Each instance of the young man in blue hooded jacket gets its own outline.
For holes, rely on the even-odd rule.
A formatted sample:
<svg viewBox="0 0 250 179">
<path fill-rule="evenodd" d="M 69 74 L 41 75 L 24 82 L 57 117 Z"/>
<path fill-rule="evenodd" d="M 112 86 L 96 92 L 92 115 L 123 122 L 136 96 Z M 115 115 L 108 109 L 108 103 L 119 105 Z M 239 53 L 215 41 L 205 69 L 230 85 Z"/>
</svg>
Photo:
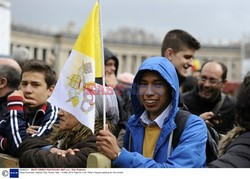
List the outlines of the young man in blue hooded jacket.
<svg viewBox="0 0 250 179">
<path fill-rule="evenodd" d="M 116 138 L 107 130 L 100 131 L 97 140 L 98 150 L 112 160 L 115 167 L 132 168 L 165 168 L 182 167 L 187 168 L 196 167 L 194 168 L 204 167 L 206 162 L 206 153 L 205 153 L 207 137 L 207 132 L 205 122 L 195 115 L 190 115 L 187 121 L 179 142 L 176 148 L 172 147 L 173 132 L 176 127 L 175 121 L 175 117 L 178 111 L 179 87 L 178 78 L 174 67 L 169 60 L 163 57 L 151 57 L 144 61 L 135 77 L 132 90 L 132 101 L 135 113 L 129 120 L 127 124 L 126 133 L 124 137 L 124 147 L 120 149 L 117 144 Z"/>
</svg>

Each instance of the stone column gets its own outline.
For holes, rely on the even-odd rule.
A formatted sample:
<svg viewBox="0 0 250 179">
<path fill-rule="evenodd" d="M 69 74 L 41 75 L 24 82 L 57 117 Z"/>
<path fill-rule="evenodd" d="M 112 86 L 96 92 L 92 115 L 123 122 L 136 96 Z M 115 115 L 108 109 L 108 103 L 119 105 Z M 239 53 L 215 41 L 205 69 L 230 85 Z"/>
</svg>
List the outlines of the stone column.
<svg viewBox="0 0 250 179">
<path fill-rule="evenodd" d="M 39 60 L 43 60 L 43 57 L 42 59 L 43 56 L 42 55 L 43 51 L 42 53 L 43 49 L 39 47 L 37 47 L 37 59 Z"/>
<path fill-rule="evenodd" d="M 119 63 L 118 70 L 118 74 L 122 73 L 122 68 L 124 64 L 123 63 L 122 56 L 121 55 L 117 55 L 117 56 Z"/>
<path fill-rule="evenodd" d="M 134 72 L 133 74 L 136 74 L 140 66 L 142 61 L 140 56 L 136 55 L 136 60 Z"/>
<path fill-rule="evenodd" d="M 126 64 L 126 68 L 124 72 L 127 72 L 132 73 L 132 64 L 133 66 L 132 61 L 132 56 L 129 54 L 127 57 Z"/>
</svg>

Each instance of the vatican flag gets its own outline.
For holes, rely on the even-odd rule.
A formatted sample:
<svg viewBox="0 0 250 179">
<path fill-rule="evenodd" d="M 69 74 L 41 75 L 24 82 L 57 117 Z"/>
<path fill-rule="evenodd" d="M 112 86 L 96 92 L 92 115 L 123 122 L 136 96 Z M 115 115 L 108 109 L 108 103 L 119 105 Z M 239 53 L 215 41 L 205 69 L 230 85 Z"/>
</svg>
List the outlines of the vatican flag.
<svg viewBox="0 0 250 179">
<path fill-rule="evenodd" d="M 100 6 L 98 1 L 97 1 L 86 23 L 81 31 L 65 64 L 60 74 L 58 81 L 52 94 L 48 100 L 49 102 L 70 113 L 76 117 L 82 124 L 90 128 L 94 133 L 95 115 L 95 78 L 102 78 L 102 42 L 100 24 Z"/>
</svg>

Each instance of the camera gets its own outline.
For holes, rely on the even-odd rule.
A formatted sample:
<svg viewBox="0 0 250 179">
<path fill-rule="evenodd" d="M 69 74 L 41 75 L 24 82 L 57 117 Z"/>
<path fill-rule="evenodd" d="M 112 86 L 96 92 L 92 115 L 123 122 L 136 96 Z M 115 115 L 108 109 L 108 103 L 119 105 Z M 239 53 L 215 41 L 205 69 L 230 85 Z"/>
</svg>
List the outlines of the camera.
<svg viewBox="0 0 250 179">
<path fill-rule="evenodd" d="M 218 120 L 220 124 L 220 120 L 222 115 L 219 113 L 216 115 L 215 115 L 212 117 L 208 119 L 207 120 L 212 123 L 215 123 L 212 121 L 217 120 Z"/>
</svg>

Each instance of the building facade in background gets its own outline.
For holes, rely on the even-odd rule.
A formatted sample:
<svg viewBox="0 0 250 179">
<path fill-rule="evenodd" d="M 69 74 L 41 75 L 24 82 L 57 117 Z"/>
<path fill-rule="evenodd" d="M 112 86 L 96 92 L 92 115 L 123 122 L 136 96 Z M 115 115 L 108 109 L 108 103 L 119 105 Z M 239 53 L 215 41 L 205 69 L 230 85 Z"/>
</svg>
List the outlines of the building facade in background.
<svg viewBox="0 0 250 179">
<path fill-rule="evenodd" d="M 17 25 L 12 25 L 11 36 L 11 44 L 10 49 L 11 53 L 18 47 L 25 47 L 29 50 L 31 58 L 43 60 L 50 64 L 55 70 L 59 74 L 70 53 L 77 36 L 78 35 L 70 32 L 54 33 L 47 31 L 43 31 L 25 26 Z M 119 68 L 118 73 L 128 72 L 135 74 L 138 68 L 145 58 L 152 56 L 160 55 L 161 45 L 161 40 L 157 39 L 152 35 L 141 31 L 135 31 L 128 29 L 122 29 L 122 30 L 108 34 L 104 39 L 104 46 L 110 49 L 115 54 L 116 54 L 119 60 Z M 207 60 L 214 59 L 225 63 L 228 68 L 228 79 L 232 81 L 238 81 L 242 78 L 241 69 L 242 53 L 241 44 L 220 45 L 211 45 L 201 44 L 202 48 L 196 53 L 196 58 L 199 59 L 201 64 Z"/>
<path fill-rule="evenodd" d="M 1 24 L 0 29 L 0 55 L 9 55 L 10 51 L 10 26 L 11 22 L 10 3 L 4 0 L 0 0 L 0 20 Z"/>
</svg>

